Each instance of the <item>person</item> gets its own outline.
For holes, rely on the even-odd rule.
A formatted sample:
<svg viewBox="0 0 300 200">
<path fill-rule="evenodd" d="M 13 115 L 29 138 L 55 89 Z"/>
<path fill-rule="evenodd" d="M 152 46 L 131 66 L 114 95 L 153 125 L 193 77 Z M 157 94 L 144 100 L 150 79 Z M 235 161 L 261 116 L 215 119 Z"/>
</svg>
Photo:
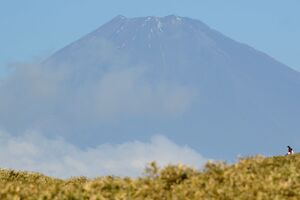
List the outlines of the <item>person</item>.
<svg viewBox="0 0 300 200">
<path fill-rule="evenodd" d="M 289 146 L 287 146 L 288 150 L 287 155 L 292 155 L 293 153 L 293 149 Z"/>
</svg>

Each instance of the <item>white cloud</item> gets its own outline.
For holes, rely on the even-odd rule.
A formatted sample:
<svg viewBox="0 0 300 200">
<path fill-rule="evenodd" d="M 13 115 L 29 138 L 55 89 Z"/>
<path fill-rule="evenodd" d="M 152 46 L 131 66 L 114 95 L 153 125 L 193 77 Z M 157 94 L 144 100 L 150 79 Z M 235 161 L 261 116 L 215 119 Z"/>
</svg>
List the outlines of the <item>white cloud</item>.
<svg viewBox="0 0 300 200">
<path fill-rule="evenodd" d="M 199 168 L 208 160 L 192 149 L 186 146 L 179 146 L 164 136 L 158 135 L 152 137 L 150 142 L 142 142 L 138 141 L 126 142 L 122 144 L 101 144 L 94 148 L 81 149 L 61 139 L 49 139 L 33 131 L 27 132 L 21 136 L 13 136 L 2 131 L 0 134 L 0 166 L 6 168 L 11 168 L 21 170 L 25 170 L 41 172 L 47 175 L 64 178 L 75 176 L 85 176 L 92 177 L 104 175 L 133 176 L 141 175 L 147 163 L 155 160 L 161 166 L 169 164 L 183 163 L 194 167 Z"/>
<path fill-rule="evenodd" d="M 196 93 L 193 89 L 186 86 L 183 86 L 166 82 L 150 83 L 145 78 L 145 70 L 142 68 L 126 68 L 126 69 L 108 72 L 99 80 L 80 89 L 77 96 L 78 104 L 82 105 L 82 101 L 87 98 L 95 102 L 90 102 L 89 106 L 94 105 L 98 114 L 103 118 L 119 116 L 121 114 L 150 114 L 152 113 L 168 115 L 180 114 L 188 109 L 193 101 Z"/>
<path fill-rule="evenodd" d="M 31 65 L 19 65 L 14 72 L 5 80 L 0 84 L 0 125 L 13 132 L 26 130 L 31 128 L 45 130 L 57 127 L 74 127 L 74 124 L 80 128 L 88 129 L 92 121 L 98 123 L 102 121 L 112 120 L 134 116 L 171 117 L 178 116 L 190 109 L 198 94 L 194 88 L 165 80 L 150 81 L 147 77 L 147 68 L 143 67 L 113 67 L 109 70 L 100 73 L 99 76 L 92 77 L 84 75 L 80 76 L 76 73 L 81 73 L 70 67 L 65 67 L 58 68 L 49 66 Z M 76 80 L 79 76 L 80 81 Z"/>
</svg>

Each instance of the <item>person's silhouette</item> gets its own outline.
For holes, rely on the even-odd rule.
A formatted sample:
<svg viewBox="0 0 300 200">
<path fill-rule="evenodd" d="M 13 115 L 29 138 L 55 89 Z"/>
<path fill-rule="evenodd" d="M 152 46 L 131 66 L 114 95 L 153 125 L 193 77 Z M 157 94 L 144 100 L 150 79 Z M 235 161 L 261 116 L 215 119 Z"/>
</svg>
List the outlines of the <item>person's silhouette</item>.
<svg viewBox="0 0 300 200">
<path fill-rule="evenodd" d="M 288 150 L 287 155 L 289 155 L 293 154 L 293 149 L 289 146 L 287 146 Z"/>
</svg>

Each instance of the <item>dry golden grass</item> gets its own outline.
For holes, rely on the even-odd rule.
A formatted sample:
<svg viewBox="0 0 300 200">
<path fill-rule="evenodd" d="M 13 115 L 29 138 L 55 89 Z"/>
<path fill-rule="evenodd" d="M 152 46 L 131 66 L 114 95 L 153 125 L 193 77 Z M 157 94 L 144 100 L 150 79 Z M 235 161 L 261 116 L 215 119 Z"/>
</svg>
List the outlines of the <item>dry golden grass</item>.
<svg viewBox="0 0 300 200">
<path fill-rule="evenodd" d="M 198 171 L 185 166 L 170 166 L 160 169 L 153 163 L 149 164 L 145 171 L 145 175 L 139 178 L 122 178 L 110 176 L 93 179 L 88 179 L 84 177 L 73 178 L 65 180 L 50 178 L 37 173 L 19 172 L 11 170 L 0 170 L 0 200 L 13 199 L 17 200 L 26 199 L 54 199 L 59 200 L 70 199 L 83 199 L 100 200 L 104 199 L 119 200 L 131 199 L 180 200 L 202 200 L 210 200 L 215 199 L 219 200 L 234 199 L 243 200 L 268 199 L 272 200 L 291 199 L 300 199 L 300 155 L 292 155 L 267 158 L 259 156 L 242 159 L 234 165 L 227 165 L 223 163 L 208 163 L 203 171 Z"/>
</svg>

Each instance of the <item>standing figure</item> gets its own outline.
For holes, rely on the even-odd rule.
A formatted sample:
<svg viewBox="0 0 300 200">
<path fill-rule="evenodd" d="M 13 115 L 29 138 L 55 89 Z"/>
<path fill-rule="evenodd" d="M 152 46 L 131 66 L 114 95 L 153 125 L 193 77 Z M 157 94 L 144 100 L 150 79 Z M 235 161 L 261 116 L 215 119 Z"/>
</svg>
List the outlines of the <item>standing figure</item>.
<svg viewBox="0 0 300 200">
<path fill-rule="evenodd" d="M 293 154 L 293 149 L 289 146 L 287 146 L 288 150 L 287 155 L 289 155 Z"/>
</svg>

